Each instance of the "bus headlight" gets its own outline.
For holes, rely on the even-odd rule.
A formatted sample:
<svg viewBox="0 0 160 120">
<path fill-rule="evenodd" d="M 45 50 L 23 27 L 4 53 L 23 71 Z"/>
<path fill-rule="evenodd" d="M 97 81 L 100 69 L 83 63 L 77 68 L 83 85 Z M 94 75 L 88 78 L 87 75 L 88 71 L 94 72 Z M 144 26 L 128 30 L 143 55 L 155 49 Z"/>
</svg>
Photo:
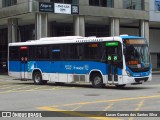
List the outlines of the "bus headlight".
<svg viewBox="0 0 160 120">
<path fill-rule="evenodd" d="M 126 70 L 127 75 L 130 76 L 131 76 L 130 72 Z"/>
</svg>

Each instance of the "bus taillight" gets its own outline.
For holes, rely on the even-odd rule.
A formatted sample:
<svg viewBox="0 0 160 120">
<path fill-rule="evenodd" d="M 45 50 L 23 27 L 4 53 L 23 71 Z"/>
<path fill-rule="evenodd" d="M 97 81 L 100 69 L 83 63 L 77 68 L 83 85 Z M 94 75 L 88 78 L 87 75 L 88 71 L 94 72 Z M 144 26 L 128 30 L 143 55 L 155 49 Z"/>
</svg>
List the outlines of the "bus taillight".
<svg viewBox="0 0 160 120">
<path fill-rule="evenodd" d="M 27 50 L 28 48 L 29 47 L 23 46 L 19 48 L 21 49 L 19 50 Z"/>
</svg>

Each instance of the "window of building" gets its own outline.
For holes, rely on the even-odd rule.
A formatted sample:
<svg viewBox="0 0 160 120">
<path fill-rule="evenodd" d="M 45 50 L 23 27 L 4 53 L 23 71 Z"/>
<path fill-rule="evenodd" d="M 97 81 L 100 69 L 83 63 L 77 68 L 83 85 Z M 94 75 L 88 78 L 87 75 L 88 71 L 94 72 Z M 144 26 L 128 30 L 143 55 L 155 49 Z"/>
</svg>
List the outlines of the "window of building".
<svg viewBox="0 0 160 120">
<path fill-rule="evenodd" d="M 92 6 L 96 6 L 109 7 L 113 7 L 113 0 L 89 0 L 89 5 Z"/>
<path fill-rule="evenodd" d="M 85 32 L 86 30 L 85 36 L 90 36 L 103 37 L 101 36 L 105 37 L 109 36 L 109 26 L 99 25 L 93 25 L 89 24 L 91 25 L 86 25 L 86 29 Z"/>
<path fill-rule="evenodd" d="M 126 9 L 140 10 L 143 10 L 144 8 L 144 0 L 123 0 L 123 8 Z"/>
<path fill-rule="evenodd" d="M 78 4 L 78 0 L 49 0 L 51 1 L 49 2 L 58 3 L 71 4 Z"/>
<path fill-rule="evenodd" d="M 160 53 L 157 53 L 157 68 L 160 69 Z"/>
<path fill-rule="evenodd" d="M 155 0 L 155 9 L 156 11 L 160 11 L 160 0 Z"/>
<path fill-rule="evenodd" d="M 2 73 L 3 72 L 7 72 L 7 60 L 8 46 L 8 36 L 7 38 L 8 32 L 6 28 L 4 29 L 0 29 L 0 72 Z"/>
<path fill-rule="evenodd" d="M 53 26 L 51 27 L 55 29 L 50 32 L 52 32 L 51 35 L 54 36 L 72 36 L 73 34 L 73 28 L 71 24 L 59 23 L 55 23 L 57 24 L 53 23 L 52 25 Z"/>
<path fill-rule="evenodd" d="M 22 42 L 29 41 L 27 40 L 32 40 L 36 39 L 35 36 L 35 25 L 33 24 L 31 25 L 19 26 L 18 31 L 19 29 L 19 38 L 21 41 Z"/>
<path fill-rule="evenodd" d="M 17 0 L 3 0 L 2 2 L 2 6 L 4 7 L 13 6 L 11 5 L 16 5 L 17 4 Z"/>
</svg>

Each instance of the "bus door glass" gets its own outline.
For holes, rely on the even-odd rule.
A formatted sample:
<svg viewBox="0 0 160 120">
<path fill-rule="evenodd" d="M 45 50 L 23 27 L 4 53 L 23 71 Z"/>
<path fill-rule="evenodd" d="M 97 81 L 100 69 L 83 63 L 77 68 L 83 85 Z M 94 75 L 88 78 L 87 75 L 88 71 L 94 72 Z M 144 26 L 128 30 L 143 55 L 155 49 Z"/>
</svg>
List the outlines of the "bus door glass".
<svg viewBox="0 0 160 120">
<path fill-rule="evenodd" d="M 61 55 L 61 51 L 62 53 L 60 46 L 56 45 L 58 46 L 53 46 L 51 50 L 51 66 L 50 64 L 51 69 L 51 73 L 50 77 L 51 81 L 59 82 L 59 73 L 61 73 L 61 61 L 60 63 Z"/>
<path fill-rule="evenodd" d="M 28 62 L 28 47 L 26 46 L 21 46 L 20 49 L 20 72 L 21 76 L 20 74 L 21 78 L 22 79 L 26 79 L 27 78 L 28 64 L 27 66 Z"/>
<path fill-rule="evenodd" d="M 108 66 L 108 82 L 115 83 L 119 82 L 118 81 L 118 68 L 122 68 L 123 67 L 122 56 L 121 43 L 117 41 L 109 41 L 111 42 L 106 42 L 106 54 Z"/>
</svg>

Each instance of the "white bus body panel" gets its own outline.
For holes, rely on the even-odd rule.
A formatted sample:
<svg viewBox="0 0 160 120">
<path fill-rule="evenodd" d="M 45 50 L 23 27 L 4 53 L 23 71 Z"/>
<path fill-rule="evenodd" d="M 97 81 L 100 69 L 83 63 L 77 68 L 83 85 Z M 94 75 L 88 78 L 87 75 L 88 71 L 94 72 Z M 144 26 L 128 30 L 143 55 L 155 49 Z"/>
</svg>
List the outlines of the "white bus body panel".
<svg viewBox="0 0 160 120">
<path fill-rule="evenodd" d="M 74 74 L 68 74 L 68 83 L 70 83 L 74 81 Z"/>
<path fill-rule="evenodd" d="M 60 83 L 61 82 L 68 82 L 68 78 L 67 80 L 68 76 L 67 74 L 59 74 L 59 79 L 58 77 Z"/>
<path fill-rule="evenodd" d="M 49 80 L 53 82 L 59 82 L 58 77 L 58 73 L 50 73 L 49 77 L 51 78 Z"/>
</svg>

